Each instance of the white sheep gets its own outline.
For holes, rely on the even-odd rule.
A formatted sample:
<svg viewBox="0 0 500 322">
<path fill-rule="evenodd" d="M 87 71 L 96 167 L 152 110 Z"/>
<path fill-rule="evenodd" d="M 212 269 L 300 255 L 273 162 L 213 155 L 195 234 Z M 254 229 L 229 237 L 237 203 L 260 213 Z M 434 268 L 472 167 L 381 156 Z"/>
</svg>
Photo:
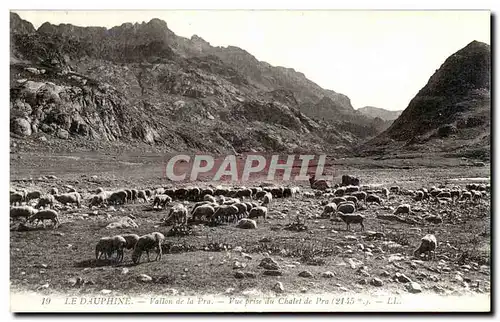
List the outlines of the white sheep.
<svg viewBox="0 0 500 322">
<path fill-rule="evenodd" d="M 55 210 L 49 209 L 44 209 L 46 210 L 41 210 L 35 213 L 28 218 L 28 222 L 32 223 L 32 222 L 36 220 L 36 225 L 38 225 L 41 221 L 43 225 L 44 229 L 45 227 L 45 220 L 51 220 L 53 223 L 53 227 L 54 229 L 58 227 L 60 223 L 59 221 L 58 214 Z"/>
<path fill-rule="evenodd" d="M 270 204 L 270 202 L 271 202 L 273 198 L 271 193 L 265 193 L 267 194 L 263 197 L 262 206 L 264 206 Z"/>
<path fill-rule="evenodd" d="M 41 197 L 42 193 L 39 191 L 32 191 L 27 193 L 25 200 L 27 202 L 31 200 L 38 199 Z"/>
<path fill-rule="evenodd" d="M 211 218 L 213 215 L 215 211 L 214 207 L 210 204 L 203 204 L 193 209 L 192 214 L 191 212 L 191 216 L 195 221 L 199 216 L 199 219 L 204 218 Z"/>
<path fill-rule="evenodd" d="M 432 252 L 434 256 L 435 259 L 435 251 L 437 247 L 437 241 L 436 237 L 432 234 L 427 234 L 421 239 L 421 243 L 419 247 L 414 251 L 414 256 L 416 257 L 420 257 L 420 254 L 424 253 L 424 256 L 427 255 L 427 259 L 430 259 L 431 255 Z"/>
<path fill-rule="evenodd" d="M 321 215 L 322 218 L 326 218 L 331 216 L 331 214 L 335 214 L 335 213 L 337 210 L 337 204 L 333 202 L 332 203 L 328 203 L 325 207 Z"/>
<path fill-rule="evenodd" d="M 355 213 L 356 207 L 354 203 L 347 201 L 348 202 L 340 203 L 337 207 L 337 213 L 339 212 L 345 214 Z"/>
<path fill-rule="evenodd" d="M 177 224 L 187 224 L 188 210 L 183 204 L 175 204 L 170 210 L 168 214 L 163 220 L 166 224 L 170 223 L 170 221 L 173 221 L 174 225 Z"/>
<path fill-rule="evenodd" d="M 126 241 L 125 249 L 133 249 L 135 246 L 140 237 L 136 234 L 123 234 L 121 235 Z"/>
<path fill-rule="evenodd" d="M 12 218 L 16 218 L 23 217 L 26 219 L 28 218 L 37 212 L 37 210 L 30 206 L 16 206 L 10 208 L 10 217 Z"/>
<path fill-rule="evenodd" d="M 265 220 L 267 216 L 268 210 L 267 208 L 262 206 L 258 206 L 258 207 L 253 208 L 250 210 L 248 218 L 252 219 L 255 218 L 263 217 L 264 219 Z"/>
<path fill-rule="evenodd" d="M 134 250 L 132 255 L 132 259 L 135 264 L 139 263 L 143 252 L 145 251 L 147 255 L 148 261 L 150 261 L 149 251 L 155 249 L 156 249 L 157 255 L 155 260 L 161 260 L 162 254 L 162 249 L 161 245 L 164 239 L 164 235 L 158 232 L 154 232 L 147 235 L 141 236 L 135 245 Z"/>
<path fill-rule="evenodd" d="M 96 260 L 100 260 L 104 254 L 105 259 L 111 258 L 112 255 L 116 250 L 117 254 L 116 260 L 120 263 L 123 259 L 123 255 L 125 246 L 126 246 L 127 242 L 122 236 L 117 235 L 112 237 L 104 237 L 100 239 L 96 246 L 95 250 Z"/>
<path fill-rule="evenodd" d="M 81 195 L 77 192 L 70 192 L 72 193 L 58 194 L 54 195 L 54 198 L 59 202 L 65 205 L 69 203 L 73 203 L 77 205 L 77 207 L 80 207 L 81 203 Z"/>
<path fill-rule="evenodd" d="M 41 197 L 40 197 L 36 206 L 37 209 L 42 208 L 47 206 L 52 207 L 54 206 L 55 200 L 54 195 L 49 194 Z"/>
</svg>

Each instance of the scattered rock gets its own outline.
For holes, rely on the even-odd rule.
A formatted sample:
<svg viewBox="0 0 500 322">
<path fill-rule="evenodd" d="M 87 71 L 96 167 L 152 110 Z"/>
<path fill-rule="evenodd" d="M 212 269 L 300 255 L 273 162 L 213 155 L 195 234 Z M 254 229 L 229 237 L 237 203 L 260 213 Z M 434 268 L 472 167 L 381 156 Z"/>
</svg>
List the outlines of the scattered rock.
<svg viewBox="0 0 500 322">
<path fill-rule="evenodd" d="M 265 270 L 263 273 L 263 275 L 270 276 L 282 276 L 283 274 L 283 272 L 278 270 Z"/>
<path fill-rule="evenodd" d="M 377 278 L 373 278 L 371 281 L 371 285 L 376 286 L 378 287 L 383 286 L 383 281 L 381 279 Z"/>
<path fill-rule="evenodd" d="M 241 256 L 247 259 L 252 260 L 252 256 L 248 255 L 250 254 L 244 253 L 242 251 Z"/>
<path fill-rule="evenodd" d="M 273 259 L 271 257 L 267 257 L 263 259 L 262 259 L 259 265 L 259 267 L 261 267 L 267 270 L 278 270 L 280 267 L 278 263 Z"/>
<path fill-rule="evenodd" d="M 333 278 L 335 276 L 333 272 L 329 271 L 325 271 L 327 272 L 323 272 L 321 275 L 322 277 L 327 278 Z"/>
<path fill-rule="evenodd" d="M 273 287 L 272 290 L 277 293 L 282 293 L 284 292 L 284 288 L 282 283 L 281 282 L 277 282 Z"/>
<path fill-rule="evenodd" d="M 305 270 L 307 271 L 303 271 L 298 274 L 299 277 L 309 278 L 313 277 L 313 274 L 309 271 Z"/>
<path fill-rule="evenodd" d="M 243 218 L 238 222 L 237 227 L 243 229 L 257 229 L 257 225 L 256 221 L 251 219 Z"/>
<path fill-rule="evenodd" d="M 125 267 L 126 268 L 122 268 L 121 270 L 121 274 L 124 275 L 128 274 L 129 270 L 129 269 Z"/>
<path fill-rule="evenodd" d="M 238 269 L 245 268 L 246 266 L 246 264 L 244 263 L 238 262 L 240 261 L 235 261 L 233 264 L 233 269 Z"/>
<path fill-rule="evenodd" d="M 145 274 L 142 274 L 137 277 L 137 279 L 138 281 L 143 282 L 150 282 L 152 281 L 152 277 L 149 276 Z"/>
<path fill-rule="evenodd" d="M 389 277 L 390 275 L 391 274 L 387 271 L 383 271 L 380 275 L 380 276 L 385 277 Z"/>
<path fill-rule="evenodd" d="M 244 273 L 240 271 L 236 271 L 234 274 L 234 277 L 240 279 L 244 278 L 245 276 L 245 274 Z"/>
<path fill-rule="evenodd" d="M 411 282 L 411 279 L 405 275 L 400 273 L 396 273 L 395 275 L 395 279 L 400 282 L 402 283 L 406 283 Z"/>
<path fill-rule="evenodd" d="M 421 287 L 418 283 L 414 282 L 409 282 L 411 283 L 408 283 L 406 287 L 407 287 L 408 292 L 413 293 L 418 293 L 422 292 L 422 288 Z"/>
</svg>

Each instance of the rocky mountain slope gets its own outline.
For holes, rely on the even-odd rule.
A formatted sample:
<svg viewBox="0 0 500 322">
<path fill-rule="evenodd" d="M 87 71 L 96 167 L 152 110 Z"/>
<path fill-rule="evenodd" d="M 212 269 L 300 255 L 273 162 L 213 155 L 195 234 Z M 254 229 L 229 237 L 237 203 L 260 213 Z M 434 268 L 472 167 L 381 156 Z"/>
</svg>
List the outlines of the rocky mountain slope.
<svg viewBox="0 0 500 322">
<path fill-rule="evenodd" d="M 272 66 L 257 59 L 245 51 L 236 47 L 214 47 L 196 35 L 189 39 L 174 35 L 163 20 L 154 19 L 147 23 L 137 24 L 126 23 L 110 29 L 99 27 L 79 27 L 67 24 L 55 25 L 46 22 L 36 30 L 30 23 L 11 12 L 11 82 L 10 101 L 12 142 L 20 149 L 36 149 L 46 146 L 68 149 L 98 149 L 117 145 L 121 149 L 144 145 L 167 151 L 242 152 L 259 151 L 298 152 L 326 151 L 342 153 L 369 137 L 375 136 L 380 130 L 371 119 L 354 110 L 346 96 L 320 87 L 293 69 Z"/>
<path fill-rule="evenodd" d="M 364 106 L 366 107 L 359 108 L 358 111 L 364 115 L 374 118 L 378 117 L 382 119 L 384 121 L 394 121 L 400 116 L 402 112 L 401 110 L 393 111 L 371 106 Z"/>
<path fill-rule="evenodd" d="M 449 57 L 432 76 L 427 83 L 411 101 L 409 105 L 391 127 L 361 147 L 363 153 L 386 153 L 399 150 L 416 151 L 437 151 L 488 158 L 490 153 L 490 141 L 491 103 L 490 93 L 491 79 L 491 57 L 490 46 L 484 43 L 473 41 L 465 47 Z"/>
</svg>

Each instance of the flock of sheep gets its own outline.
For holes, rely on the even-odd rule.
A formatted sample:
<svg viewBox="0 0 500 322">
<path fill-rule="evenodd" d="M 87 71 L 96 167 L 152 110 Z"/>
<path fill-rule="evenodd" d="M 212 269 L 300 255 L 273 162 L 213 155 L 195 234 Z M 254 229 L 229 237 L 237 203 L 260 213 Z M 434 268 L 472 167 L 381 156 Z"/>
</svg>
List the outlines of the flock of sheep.
<svg viewBox="0 0 500 322">
<path fill-rule="evenodd" d="M 359 179 L 345 174 L 341 183 L 333 186 L 327 180 L 317 180 L 312 176 L 309 181 L 313 192 L 303 191 L 298 187 L 269 186 L 229 188 L 225 187 L 158 188 L 141 190 L 133 189 L 122 189 L 115 191 L 106 191 L 102 188 L 96 189 L 86 200 L 89 208 L 140 202 L 151 202 L 154 209 L 169 209 L 163 220 L 166 224 L 186 226 L 191 222 L 213 225 L 237 222 L 239 228 L 255 228 L 257 223 L 252 219 L 267 218 L 268 208 L 276 198 L 293 198 L 299 194 L 304 198 L 322 197 L 324 201 L 321 217 L 344 222 L 348 231 L 351 224 L 359 224 L 364 231 L 365 216 L 356 212 L 374 203 L 381 205 L 392 193 L 411 197 L 414 201 L 429 202 L 475 202 L 483 197 L 490 189 L 489 184 L 469 184 L 463 189 L 456 187 L 451 189 L 434 187 L 415 190 L 405 190 L 395 186 L 389 188 L 375 189 L 368 186 L 360 186 Z M 38 191 L 29 191 L 23 190 L 10 192 L 10 218 L 25 218 L 27 223 L 42 222 L 45 228 L 45 220 L 51 220 L 55 229 L 59 226 L 59 216 L 57 211 L 52 209 L 56 203 L 81 207 L 83 202 L 80 193 L 71 188 L 65 193 L 59 193 L 58 188 L 52 188 L 46 195 Z M 165 238 L 160 232 L 155 232 L 142 236 L 128 234 L 100 238 L 95 249 L 96 260 L 109 259 L 115 254 L 118 262 L 123 261 L 125 248 L 131 250 L 133 263 L 139 263 L 142 253 L 146 252 L 149 262 L 149 251 L 156 250 L 156 260 L 160 260 L 162 255 L 161 246 Z M 422 238 L 420 245 L 413 254 L 418 257 L 423 253 L 429 258 L 438 245 L 435 235 L 427 235 Z M 394 210 L 394 215 L 405 214 L 413 214 L 409 204 L 401 204 Z M 433 217 L 427 221 L 440 224 L 440 218 Z M 191 210 L 187 207 L 192 202 Z"/>
</svg>

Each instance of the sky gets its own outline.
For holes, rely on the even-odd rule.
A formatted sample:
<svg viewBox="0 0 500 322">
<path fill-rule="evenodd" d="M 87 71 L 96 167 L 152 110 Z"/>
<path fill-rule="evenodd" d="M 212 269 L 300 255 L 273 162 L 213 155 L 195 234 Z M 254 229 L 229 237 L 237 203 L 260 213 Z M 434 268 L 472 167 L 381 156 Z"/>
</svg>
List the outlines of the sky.
<svg viewBox="0 0 500 322">
<path fill-rule="evenodd" d="M 365 106 L 374 106 L 391 110 L 403 110 L 446 58 L 475 39 L 490 44 L 490 11 L 338 11 L 318 10 L 302 11 L 282 10 L 278 11 L 240 10 L 174 10 L 164 11 L 145 11 L 16 11 L 22 18 L 31 22 L 37 28 L 46 21 L 56 24 L 69 23 L 80 26 L 103 26 L 109 28 L 127 22 L 146 22 L 154 18 L 163 19 L 175 34 L 189 38 L 195 33 L 214 46 L 236 46 L 246 50 L 260 60 L 275 66 L 289 67 L 301 72 L 308 78 L 324 88 L 347 95 L 355 109 Z"/>
</svg>

